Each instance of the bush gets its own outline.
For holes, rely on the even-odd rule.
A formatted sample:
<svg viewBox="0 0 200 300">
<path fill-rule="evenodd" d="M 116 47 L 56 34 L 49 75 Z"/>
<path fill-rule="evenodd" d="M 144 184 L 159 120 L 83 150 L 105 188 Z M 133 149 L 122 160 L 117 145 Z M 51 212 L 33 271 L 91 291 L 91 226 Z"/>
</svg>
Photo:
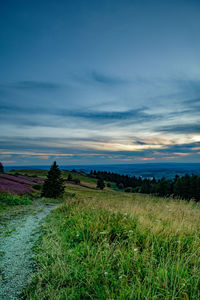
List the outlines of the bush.
<svg viewBox="0 0 200 300">
<path fill-rule="evenodd" d="M 118 187 L 119 189 L 123 189 L 124 188 L 124 184 L 123 183 L 119 183 Z"/>
<path fill-rule="evenodd" d="M 111 187 L 111 183 L 109 181 L 107 184 L 107 187 L 111 188 L 109 187 Z"/>
<path fill-rule="evenodd" d="M 78 185 L 79 183 L 80 185 L 80 179 L 76 178 L 72 181 L 74 181 L 74 183 Z"/>
<path fill-rule="evenodd" d="M 17 176 L 21 174 L 18 172 L 16 172 L 12 175 Z"/>
<path fill-rule="evenodd" d="M 125 190 L 125 192 L 130 193 L 132 192 L 132 188 L 131 187 L 127 187 Z"/>
<path fill-rule="evenodd" d="M 32 186 L 33 188 L 37 190 L 41 190 L 42 189 L 42 185 L 40 184 L 36 184 Z"/>
</svg>

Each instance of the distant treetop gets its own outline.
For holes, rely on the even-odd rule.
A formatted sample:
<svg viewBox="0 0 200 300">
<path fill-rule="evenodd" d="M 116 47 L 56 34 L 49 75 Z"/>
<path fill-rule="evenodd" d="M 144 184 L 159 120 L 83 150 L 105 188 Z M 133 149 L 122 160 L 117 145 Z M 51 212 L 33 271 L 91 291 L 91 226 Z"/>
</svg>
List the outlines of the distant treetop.
<svg viewBox="0 0 200 300">
<path fill-rule="evenodd" d="M 0 161 L 0 173 L 4 173 L 4 168 L 2 163 Z"/>
</svg>

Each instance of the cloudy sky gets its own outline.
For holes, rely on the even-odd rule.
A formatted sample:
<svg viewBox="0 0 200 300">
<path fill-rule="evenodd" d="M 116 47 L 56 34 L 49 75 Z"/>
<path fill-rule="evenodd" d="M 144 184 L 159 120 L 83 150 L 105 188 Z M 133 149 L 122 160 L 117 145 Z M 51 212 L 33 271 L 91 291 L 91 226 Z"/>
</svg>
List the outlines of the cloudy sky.
<svg viewBox="0 0 200 300">
<path fill-rule="evenodd" d="M 155 162 L 200 162 L 200 0 L 170 0 L 166 1 L 154 0 L 38 0 L 0 0 L 0 159 L 6 165 L 49 164 L 55 159 L 61 164 L 89 164 Z"/>
</svg>

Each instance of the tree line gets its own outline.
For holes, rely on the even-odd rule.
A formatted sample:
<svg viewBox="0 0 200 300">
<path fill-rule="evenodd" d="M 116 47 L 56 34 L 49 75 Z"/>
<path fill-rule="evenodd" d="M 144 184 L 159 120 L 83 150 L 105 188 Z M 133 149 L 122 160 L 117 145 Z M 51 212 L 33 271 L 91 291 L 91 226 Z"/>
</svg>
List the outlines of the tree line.
<svg viewBox="0 0 200 300">
<path fill-rule="evenodd" d="M 188 200 L 193 199 L 196 201 L 200 201 L 200 176 L 196 175 L 190 175 L 186 174 L 180 177 L 177 175 L 172 179 L 166 179 L 164 178 L 156 180 L 155 178 L 150 179 L 139 177 L 134 176 L 122 175 L 116 173 L 104 171 L 98 171 L 92 170 L 89 175 L 91 177 L 104 180 L 110 182 L 114 182 L 119 189 L 124 189 L 128 192 L 134 192 L 150 194 L 154 194 L 160 196 L 170 196 L 177 197 Z"/>
</svg>

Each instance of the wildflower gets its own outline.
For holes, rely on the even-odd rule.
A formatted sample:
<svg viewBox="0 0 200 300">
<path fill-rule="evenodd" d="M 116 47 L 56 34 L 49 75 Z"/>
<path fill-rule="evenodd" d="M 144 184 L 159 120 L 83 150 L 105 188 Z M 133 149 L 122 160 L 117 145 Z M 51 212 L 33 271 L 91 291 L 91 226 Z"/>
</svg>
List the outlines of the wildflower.
<svg viewBox="0 0 200 300">
<path fill-rule="evenodd" d="M 137 252 L 139 250 L 136 248 L 134 248 L 134 252 Z"/>
<path fill-rule="evenodd" d="M 107 276 L 108 274 L 108 272 L 104 272 L 104 275 Z"/>
<path fill-rule="evenodd" d="M 79 233 L 78 234 L 77 232 L 76 237 L 79 237 Z"/>
<path fill-rule="evenodd" d="M 122 279 L 123 276 L 121 276 L 123 275 L 119 276 L 119 279 Z"/>
<path fill-rule="evenodd" d="M 129 230 L 129 233 L 133 233 L 133 230 Z"/>
<path fill-rule="evenodd" d="M 29 193 L 34 190 L 32 188 L 29 184 L 29 186 L 22 183 L 17 182 L 9 180 L 9 179 L 2 178 L 2 176 L 0 176 L 0 191 L 3 192 L 8 192 L 12 193 L 21 194 Z"/>
</svg>

